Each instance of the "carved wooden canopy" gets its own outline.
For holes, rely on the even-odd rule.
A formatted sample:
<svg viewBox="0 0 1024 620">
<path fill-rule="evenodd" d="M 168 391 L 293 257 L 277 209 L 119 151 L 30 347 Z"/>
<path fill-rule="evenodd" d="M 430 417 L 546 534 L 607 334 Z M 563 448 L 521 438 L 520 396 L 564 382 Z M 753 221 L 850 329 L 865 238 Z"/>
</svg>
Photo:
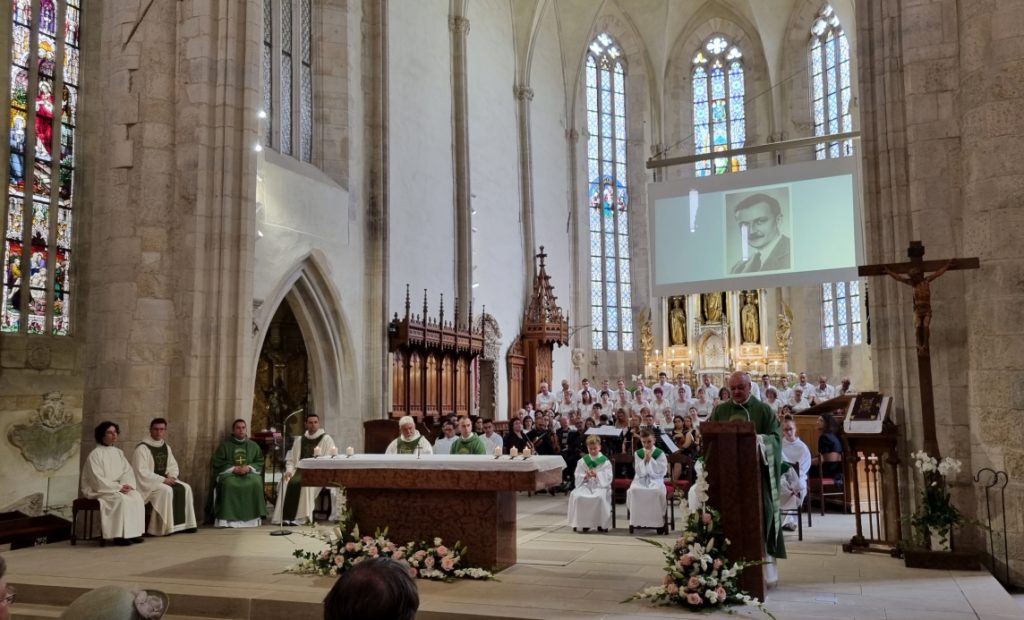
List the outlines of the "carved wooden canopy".
<svg viewBox="0 0 1024 620">
<path fill-rule="evenodd" d="M 546 272 L 545 260 L 547 255 L 544 251 L 544 246 L 540 246 L 540 251 L 536 256 L 537 262 L 536 273 L 531 300 L 526 311 L 521 335 L 526 340 L 532 340 L 548 344 L 568 345 L 568 321 L 557 303 L 557 298 L 553 292 L 553 287 L 550 283 L 550 277 Z"/>
</svg>

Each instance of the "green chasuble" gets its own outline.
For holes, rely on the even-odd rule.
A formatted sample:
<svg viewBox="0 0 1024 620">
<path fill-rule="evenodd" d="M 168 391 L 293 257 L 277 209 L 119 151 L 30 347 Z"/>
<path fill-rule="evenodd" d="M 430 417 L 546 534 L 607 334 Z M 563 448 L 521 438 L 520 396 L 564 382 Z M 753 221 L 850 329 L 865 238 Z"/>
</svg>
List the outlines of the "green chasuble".
<svg viewBox="0 0 1024 620">
<path fill-rule="evenodd" d="M 768 406 L 751 396 L 746 403 L 740 405 L 730 400 L 716 406 L 709 420 L 717 422 L 738 421 L 752 421 L 755 426 L 755 432 L 763 437 L 768 464 L 761 463 L 762 485 L 762 505 L 765 542 L 767 553 L 777 558 L 785 558 L 786 554 L 779 512 L 778 482 L 781 474 L 782 456 L 781 443 L 782 435 L 777 416 Z"/>
<path fill-rule="evenodd" d="M 302 470 L 296 468 L 286 487 L 286 493 L 282 511 L 282 519 L 288 521 L 293 521 L 296 516 L 299 500 L 301 493 L 301 480 Z M 318 436 L 311 439 L 304 434 L 300 440 L 300 459 L 313 458 L 314 454 L 314 449 L 319 446 L 323 438 L 327 436 L 326 433 L 322 433 Z"/>
<path fill-rule="evenodd" d="M 454 455 L 459 454 L 466 454 L 487 455 L 487 450 L 485 444 L 479 436 L 472 432 L 467 440 L 457 436 L 452 443 L 450 453 Z"/>
<path fill-rule="evenodd" d="M 415 454 L 420 443 L 421 436 L 417 434 L 414 440 L 407 441 L 400 437 L 397 440 L 396 451 L 397 449 L 397 454 Z"/>
<path fill-rule="evenodd" d="M 240 440 L 230 437 L 220 445 L 214 455 L 212 465 L 217 490 L 215 508 L 216 518 L 228 521 L 246 521 L 266 517 L 266 502 L 263 489 L 262 469 L 263 455 L 259 445 L 248 439 Z M 235 475 L 230 468 L 240 465 L 249 465 L 254 470 L 245 476 Z"/>
<path fill-rule="evenodd" d="M 186 491 L 183 486 L 176 484 L 170 487 L 172 491 L 173 521 L 174 525 L 180 525 L 186 522 Z M 147 443 L 141 443 L 148 448 L 154 461 L 154 474 L 167 478 L 167 468 L 169 451 L 166 442 L 159 447 L 155 447 Z"/>
</svg>

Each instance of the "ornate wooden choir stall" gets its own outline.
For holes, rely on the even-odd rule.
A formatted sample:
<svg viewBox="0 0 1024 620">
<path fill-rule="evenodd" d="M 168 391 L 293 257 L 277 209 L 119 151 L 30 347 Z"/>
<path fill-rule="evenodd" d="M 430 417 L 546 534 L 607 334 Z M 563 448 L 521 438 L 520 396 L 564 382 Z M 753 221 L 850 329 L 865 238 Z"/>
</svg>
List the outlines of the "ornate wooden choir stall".
<svg viewBox="0 0 1024 620">
<path fill-rule="evenodd" d="M 392 418 L 408 415 L 421 419 L 425 416 L 456 415 L 469 415 L 473 407 L 473 368 L 476 358 L 483 352 L 484 340 L 482 331 L 473 328 L 472 309 L 467 321 L 461 321 L 457 311 L 452 321 L 445 323 L 443 294 L 440 300 L 439 313 L 436 320 L 428 318 L 427 293 L 424 289 L 423 315 L 412 315 L 407 284 L 404 318 L 399 318 L 397 312 L 388 327 L 389 351 L 392 355 Z"/>
</svg>

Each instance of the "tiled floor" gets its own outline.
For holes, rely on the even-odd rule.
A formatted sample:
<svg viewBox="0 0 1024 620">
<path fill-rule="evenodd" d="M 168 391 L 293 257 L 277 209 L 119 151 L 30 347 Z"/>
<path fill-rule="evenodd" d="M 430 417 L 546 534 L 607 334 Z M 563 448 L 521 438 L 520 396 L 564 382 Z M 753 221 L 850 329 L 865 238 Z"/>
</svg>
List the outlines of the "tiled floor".
<svg viewBox="0 0 1024 620">
<path fill-rule="evenodd" d="M 93 543 L 61 544 L 6 553 L 10 581 L 41 593 L 61 585 L 72 599 L 76 588 L 89 588 L 109 582 L 162 588 L 172 595 L 172 613 L 216 616 L 228 618 L 272 618 L 274 606 L 304 609 L 302 613 L 288 613 L 289 618 L 314 617 L 331 580 L 282 573 L 295 547 L 318 548 L 319 542 L 301 536 L 271 537 L 268 529 L 241 531 L 203 529 L 197 534 L 147 540 L 146 544 L 123 548 L 100 548 Z M 637 590 L 660 582 L 663 572 L 661 551 L 620 530 L 605 534 L 575 534 L 565 524 L 566 498 L 522 495 L 519 500 L 519 563 L 499 575 L 499 581 L 439 583 L 419 581 L 422 617 L 598 619 L 679 617 L 681 610 L 621 602 Z M 831 514 L 815 517 L 814 528 L 804 529 L 804 542 L 797 542 L 795 533 L 786 537 L 790 558 L 779 562 L 780 586 L 768 593 L 767 606 L 779 619 L 848 618 L 871 620 L 963 620 L 970 619 L 1005 620 L 1022 617 L 1021 606 L 986 572 L 907 570 L 902 561 L 875 554 L 844 554 L 839 545 L 853 533 L 853 517 Z M 734 610 L 743 617 L 761 617 L 756 609 L 742 608 Z"/>
</svg>

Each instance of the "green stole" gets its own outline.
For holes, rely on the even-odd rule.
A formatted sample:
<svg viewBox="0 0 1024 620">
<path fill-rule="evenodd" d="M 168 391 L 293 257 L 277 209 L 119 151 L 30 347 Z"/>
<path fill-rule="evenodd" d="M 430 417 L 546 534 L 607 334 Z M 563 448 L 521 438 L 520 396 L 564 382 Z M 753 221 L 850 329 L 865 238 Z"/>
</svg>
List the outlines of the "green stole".
<svg viewBox="0 0 1024 620">
<path fill-rule="evenodd" d="M 604 454 L 600 454 L 596 459 L 591 457 L 588 452 L 585 456 L 584 454 L 583 459 L 586 465 L 590 469 L 595 469 L 603 464 L 609 460 Z"/>
<path fill-rule="evenodd" d="M 652 459 L 656 460 L 662 456 L 663 452 L 660 448 L 655 447 L 652 453 Z M 637 450 L 637 454 L 641 459 L 645 459 L 645 449 L 641 448 Z"/>
<path fill-rule="evenodd" d="M 173 525 L 179 525 L 185 523 L 185 512 L 186 493 L 184 487 L 178 484 L 170 485 L 172 492 L 173 520 Z M 155 447 L 147 443 L 143 442 L 150 452 L 154 462 L 154 474 L 167 478 L 167 467 L 169 451 L 166 443 L 159 447 Z"/>
<path fill-rule="evenodd" d="M 296 468 L 286 487 L 285 496 L 282 513 L 282 519 L 290 521 L 294 520 L 297 512 L 299 499 L 301 492 L 301 478 L 302 470 Z M 300 459 L 313 458 L 314 454 L 314 450 L 320 443 L 327 433 L 323 433 L 318 437 L 314 439 L 310 439 L 304 433 L 300 440 Z"/>
<path fill-rule="evenodd" d="M 397 454 L 415 454 L 420 442 L 420 438 L 418 435 L 414 440 L 408 441 L 404 440 L 400 436 L 397 440 Z"/>
</svg>

